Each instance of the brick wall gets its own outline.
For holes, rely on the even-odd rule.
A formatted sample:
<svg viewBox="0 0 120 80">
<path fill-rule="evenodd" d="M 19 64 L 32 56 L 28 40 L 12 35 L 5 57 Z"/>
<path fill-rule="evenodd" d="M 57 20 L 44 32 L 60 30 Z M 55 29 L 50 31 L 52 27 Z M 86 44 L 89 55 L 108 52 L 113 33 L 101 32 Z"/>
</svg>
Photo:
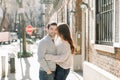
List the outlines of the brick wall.
<svg viewBox="0 0 120 80">
<path fill-rule="evenodd" d="M 89 61 L 94 64 L 107 71 L 111 73 L 119 78 L 120 78 L 120 48 L 115 48 L 115 54 L 110 53 L 102 51 L 96 50 L 93 49 L 93 46 L 91 46 L 90 50 L 91 50 L 89 54 Z"/>
<path fill-rule="evenodd" d="M 115 53 L 114 54 L 112 53 L 107 52 L 98 50 L 95 50 L 94 45 L 90 45 L 89 56 L 89 62 L 90 62 L 107 71 L 111 73 L 119 78 L 120 78 L 120 48 L 115 48 Z M 115 5 L 116 3 L 115 7 L 116 9 L 115 13 L 116 15 L 115 20 L 116 18 L 115 27 L 115 35 L 116 33 L 115 38 L 115 42 L 118 42 L 119 45 L 119 29 L 120 31 L 119 26 L 120 24 L 119 23 L 120 21 L 118 16 L 120 12 L 119 13 L 120 8 L 119 3 L 120 5 L 120 0 L 115 0 Z"/>
</svg>

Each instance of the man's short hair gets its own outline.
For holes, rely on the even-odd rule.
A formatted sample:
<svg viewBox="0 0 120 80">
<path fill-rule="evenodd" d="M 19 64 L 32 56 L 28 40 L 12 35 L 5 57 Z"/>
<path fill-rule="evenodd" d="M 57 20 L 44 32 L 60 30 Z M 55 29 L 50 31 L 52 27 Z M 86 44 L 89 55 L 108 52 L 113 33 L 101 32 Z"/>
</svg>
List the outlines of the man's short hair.
<svg viewBox="0 0 120 80">
<path fill-rule="evenodd" d="M 48 24 L 47 28 L 49 29 L 50 26 L 57 26 L 57 23 L 53 22 L 54 23 Z"/>
<path fill-rule="evenodd" d="M 50 26 L 50 25 L 49 23 L 47 26 L 48 30 Z"/>
</svg>

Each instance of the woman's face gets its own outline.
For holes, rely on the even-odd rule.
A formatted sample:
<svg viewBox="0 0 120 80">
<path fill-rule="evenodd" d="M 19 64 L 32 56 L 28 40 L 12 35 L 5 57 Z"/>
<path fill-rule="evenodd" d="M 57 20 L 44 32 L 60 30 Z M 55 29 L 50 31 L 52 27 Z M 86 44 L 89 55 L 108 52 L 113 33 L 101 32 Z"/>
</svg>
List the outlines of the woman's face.
<svg viewBox="0 0 120 80">
<path fill-rule="evenodd" d="M 59 33 L 57 29 L 56 32 L 56 34 L 62 39 L 64 39 L 62 34 Z"/>
<path fill-rule="evenodd" d="M 56 33 L 59 37 L 61 35 L 58 30 L 57 28 Z"/>
<path fill-rule="evenodd" d="M 56 33 L 59 37 L 59 33 L 57 28 L 56 31 Z"/>
</svg>

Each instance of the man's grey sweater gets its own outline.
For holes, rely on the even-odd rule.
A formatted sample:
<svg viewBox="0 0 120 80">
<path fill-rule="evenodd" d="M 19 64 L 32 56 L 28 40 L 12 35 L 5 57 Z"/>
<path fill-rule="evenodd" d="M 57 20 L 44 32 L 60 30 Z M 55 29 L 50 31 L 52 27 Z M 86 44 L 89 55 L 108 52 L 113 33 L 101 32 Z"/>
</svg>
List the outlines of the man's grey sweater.
<svg viewBox="0 0 120 80">
<path fill-rule="evenodd" d="M 50 54 L 55 55 L 56 53 L 56 49 L 55 45 L 52 40 L 50 36 L 48 35 L 46 36 L 42 39 L 40 41 L 38 47 L 38 53 L 37 51 L 38 57 L 38 61 L 40 64 L 40 70 L 46 71 L 47 73 L 48 70 L 55 71 L 56 65 L 54 62 L 46 60 L 45 58 L 45 54 Z"/>
</svg>

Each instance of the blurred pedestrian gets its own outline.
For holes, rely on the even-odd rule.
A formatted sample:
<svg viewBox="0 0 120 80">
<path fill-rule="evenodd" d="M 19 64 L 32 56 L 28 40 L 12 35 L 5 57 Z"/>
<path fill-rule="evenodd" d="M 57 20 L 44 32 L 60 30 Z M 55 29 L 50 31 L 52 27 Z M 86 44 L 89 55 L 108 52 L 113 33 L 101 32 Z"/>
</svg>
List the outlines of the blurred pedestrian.
<svg viewBox="0 0 120 80">
<path fill-rule="evenodd" d="M 59 37 L 56 41 L 57 55 L 50 54 L 46 54 L 45 58 L 47 59 L 45 60 L 49 60 L 55 62 L 56 62 L 56 69 L 55 76 L 55 80 L 66 80 L 67 77 L 70 71 L 70 69 L 72 65 L 72 61 L 75 48 L 74 47 L 70 32 L 68 25 L 63 23 L 63 24 L 58 25 L 57 30 L 57 34 Z"/>
<path fill-rule="evenodd" d="M 56 69 L 56 65 L 55 62 L 49 61 L 45 59 L 45 55 L 46 53 L 49 54 L 55 55 L 56 53 L 56 48 L 54 42 L 53 43 L 56 34 L 57 24 L 58 23 L 52 23 L 47 26 L 47 30 L 48 34 L 43 38 L 40 40 L 38 47 L 38 53 L 37 51 L 38 57 L 38 61 L 40 64 L 39 79 L 42 80 L 54 80 L 54 75 L 56 74 L 54 74 Z"/>
</svg>

